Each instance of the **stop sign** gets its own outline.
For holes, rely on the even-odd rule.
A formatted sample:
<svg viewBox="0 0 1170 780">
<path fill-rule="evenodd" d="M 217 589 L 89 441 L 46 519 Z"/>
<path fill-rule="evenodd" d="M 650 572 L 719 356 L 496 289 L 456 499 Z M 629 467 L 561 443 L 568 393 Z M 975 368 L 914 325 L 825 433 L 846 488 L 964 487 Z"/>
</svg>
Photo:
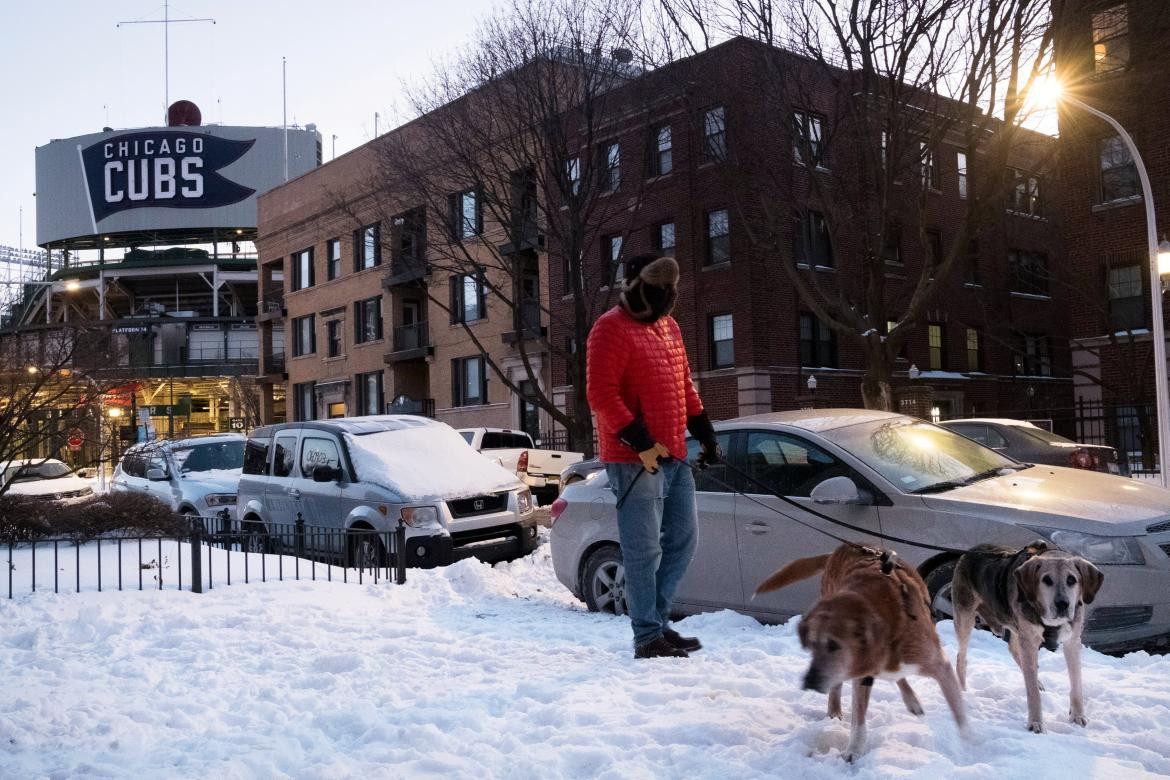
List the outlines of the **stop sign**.
<svg viewBox="0 0 1170 780">
<path fill-rule="evenodd" d="M 70 450 L 75 452 L 81 449 L 84 442 L 84 433 L 79 429 L 74 428 L 69 434 L 67 440 L 67 444 Z"/>
</svg>

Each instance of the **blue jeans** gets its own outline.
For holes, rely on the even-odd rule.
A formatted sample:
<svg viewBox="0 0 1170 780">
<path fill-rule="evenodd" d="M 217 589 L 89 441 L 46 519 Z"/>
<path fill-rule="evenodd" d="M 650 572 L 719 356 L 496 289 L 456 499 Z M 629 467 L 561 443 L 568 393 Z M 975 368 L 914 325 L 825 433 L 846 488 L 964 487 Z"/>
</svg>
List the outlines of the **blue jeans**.
<svg viewBox="0 0 1170 780">
<path fill-rule="evenodd" d="M 697 516 L 694 478 L 688 464 L 673 460 L 661 464 L 657 474 L 646 473 L 640 463 L 606 463 L 610 486 L 619 500 L 625 495 L 625 500 L 616 511 L 625 576 L 625 598 L 633 629 L 635 647 L 641 646 L 662 636 L 668 624 L 674 594 L 693 556 L 697 538 Z"/>
</svg>

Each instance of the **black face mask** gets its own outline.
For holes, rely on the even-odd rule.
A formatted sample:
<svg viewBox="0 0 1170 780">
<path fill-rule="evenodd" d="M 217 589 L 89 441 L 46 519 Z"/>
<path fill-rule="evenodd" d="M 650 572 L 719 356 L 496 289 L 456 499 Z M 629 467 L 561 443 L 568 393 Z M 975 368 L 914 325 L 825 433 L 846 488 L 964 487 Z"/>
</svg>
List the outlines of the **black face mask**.
<svg viewBox="0 0 1170 780">
<path fill-rule="evenodd" d="M 637 280 L 623 293 L 622 299 L 627 311 L 637 320 L 647 322 L 653 322 L 671 313 L 677 298 L 677 289 L 672 285 L 668 287 L 662 287 Z"/>
</svg>

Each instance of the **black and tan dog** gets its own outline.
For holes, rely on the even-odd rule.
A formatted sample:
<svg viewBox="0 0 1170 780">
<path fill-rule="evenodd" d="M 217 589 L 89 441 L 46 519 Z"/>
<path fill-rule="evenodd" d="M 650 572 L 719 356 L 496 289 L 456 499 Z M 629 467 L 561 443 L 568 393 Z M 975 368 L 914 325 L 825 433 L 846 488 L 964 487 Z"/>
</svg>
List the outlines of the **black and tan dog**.
<svg viewBox="0 0 1170 780">
<path fill-rule="evenodd" d="M 844 680 L 852 680 L 852 709 L 850 742 L 843 756 L 851 762 L 863 752 L 866 735 L 865 717 L 873 681 L 877 676 L 895 679 L 908 710 L 919 716 L 924 711 L 904 676 L 915 673 L 936 679 L 960 729 L 966 724 L 961 690 L 953 668 L 945 656 L 929 610 L 927 589 L 920 575 L 884 551 L 846 543 L 828 555 L 796 560 L 774 573 L 759 586 L 757 593 L 769 592 L 822 572 L 820 598 L 800 621 L 798 632 L 802 646 L 813 654 L 802 687 L 829 693 L 828 717 L 841 717 L 841 688 Z"/>
<path fill-rule="evenodd" d="M 1041 646 L 1051 651 L 1063 646 L 1070 682 L 1070 721 L 1085 726 L 1080 652 L 1087 605 L 1092 603 L 1103 581 L 1103 574 L 1086 559 L 1049 547 L 1041 539 L 1019 550 L 990 545 L 978 545 L 963 555 L 957 563 L 951 587 L 955 629 L 958 641 L 957 671 L 961 686 L 966 687 L 967 646 L 978 615 L 995 634 L 1007 639 L 1010 652 L 1023 673 L 1027 699 L 1029 731 L 1038 733 L 1044 731 L 1038 675 L 1038 653 Z"/>
</svg>

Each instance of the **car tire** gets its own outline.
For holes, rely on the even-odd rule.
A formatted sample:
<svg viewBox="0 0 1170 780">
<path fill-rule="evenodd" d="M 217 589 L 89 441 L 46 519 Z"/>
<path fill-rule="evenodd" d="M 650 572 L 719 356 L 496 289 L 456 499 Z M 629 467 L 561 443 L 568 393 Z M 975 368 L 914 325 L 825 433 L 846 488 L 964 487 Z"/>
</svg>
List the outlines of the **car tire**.
<svg viewBox="0 0 1170 780">
<path fill-rule="evenodd" d="M 358 529 L 366 533 L 355 533 L 352 529 L 347 534 L 346 543 L 347 559 L 346 564 L 347 568 L 358 568 L 365 569 L 384 568 L 389 565 L 389 558 L 384 545 L 380 537 L 372 532 L 372 529 Z"/>
<path fill-rule="evenodd" d="M 586 605 L 590 611 L 621 615 L 628 613 L 624 591 L 624 569 L 620 547 L 613 545 L 606 545 L 594 551 L 587 559 L 582 570 L 581 589 Z"/>
<path fill-rule="evenodd" d="M 242 524 L 240 536 L 240 551 L 248 553 L 259 553 L 264 554 L 276 552 L 275 541 L 268 533 L 262 522 L 248 521 Z"/>
<path fill-rule="evenodd" d="M 936 621 L 953 619 L 953 607 L 950 600 L 950 593 L 951 583 L 957 563 L 957 559 L 950 559 L 942 562 L 930 570 L 924 578 L 927 588 L 932 619 Z"/>
</svg>

